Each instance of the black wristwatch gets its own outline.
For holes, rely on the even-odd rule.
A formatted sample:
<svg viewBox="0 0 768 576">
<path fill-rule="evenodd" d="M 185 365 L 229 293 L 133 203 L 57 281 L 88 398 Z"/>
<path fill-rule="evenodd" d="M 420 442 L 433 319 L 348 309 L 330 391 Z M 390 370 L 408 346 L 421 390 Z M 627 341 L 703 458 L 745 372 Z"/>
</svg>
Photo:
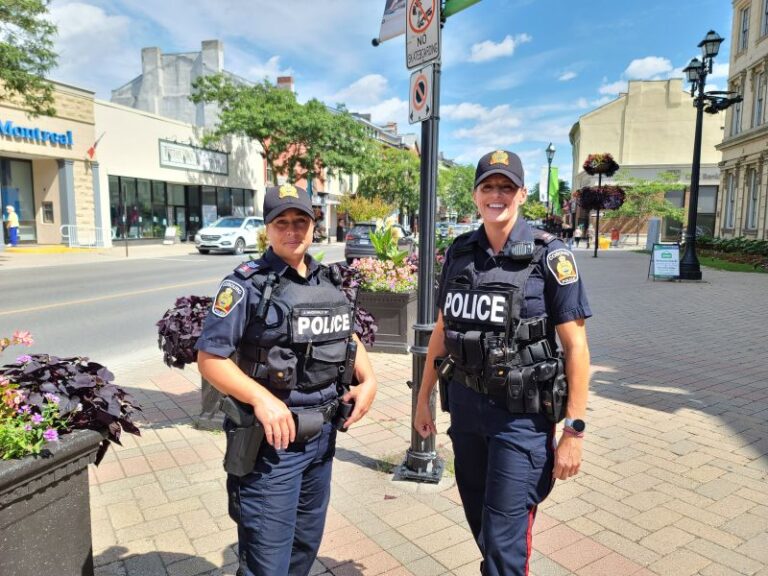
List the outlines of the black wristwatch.
<svg viewBox="0 0 768 576">
<path fill-rule="evenodd" d="M 584 421 L 580 419 L 572 419 L 566 418 L 564 421 L 564 426 L 572 429 L 578 433 L 582 433 L 586 430 L 586 425 Z"/>
</svg>

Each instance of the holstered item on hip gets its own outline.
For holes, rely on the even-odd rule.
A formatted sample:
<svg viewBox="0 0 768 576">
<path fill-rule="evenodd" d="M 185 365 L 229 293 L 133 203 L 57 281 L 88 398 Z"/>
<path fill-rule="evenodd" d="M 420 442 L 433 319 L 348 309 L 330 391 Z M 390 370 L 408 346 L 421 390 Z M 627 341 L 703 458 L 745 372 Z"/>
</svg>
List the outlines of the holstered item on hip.
<svg viewBox="0 0 768 576">
<path fill-rule="evenodd" d="M 264 428 L 254 415 L 252 406 L 241 402 L 228 396 L 222 399 L 221 408 L 233 426 L 226 429 L 226 439 L 227 443 L 224 461 L 224 468 L 227 473 L 241 478 L 251 473 L 255 466 L 260 448 L 264 438 Z"/>
</svg>

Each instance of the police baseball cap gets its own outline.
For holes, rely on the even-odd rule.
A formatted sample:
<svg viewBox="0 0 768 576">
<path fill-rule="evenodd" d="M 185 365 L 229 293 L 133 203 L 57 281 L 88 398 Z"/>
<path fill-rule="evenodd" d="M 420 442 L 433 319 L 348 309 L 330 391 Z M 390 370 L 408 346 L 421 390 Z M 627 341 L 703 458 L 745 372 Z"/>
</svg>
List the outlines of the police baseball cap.
<svg viewBox="0 0 768 576">
<path fill-rule="evenodd" d="M 314 211 L 308 193 L 302 188 L 287 183 L 277 187 L 271 187 L 266 190 L 263 206 L 264 221 L 268 224 L 287 209 L 294 208 L 304 212 L 314 220 Z"/>
<path fill-rule="evenodd" d="M 475 177 L 475 188 L 488 177 L 495 174 L 499 174 L 507 177 L 516 185 L 520 187 L 524 187 L 524 170 L 519 156 L 514 153 L 502 150 L 498 150 L 486 154 L 478 161 Z"/>
</svg>

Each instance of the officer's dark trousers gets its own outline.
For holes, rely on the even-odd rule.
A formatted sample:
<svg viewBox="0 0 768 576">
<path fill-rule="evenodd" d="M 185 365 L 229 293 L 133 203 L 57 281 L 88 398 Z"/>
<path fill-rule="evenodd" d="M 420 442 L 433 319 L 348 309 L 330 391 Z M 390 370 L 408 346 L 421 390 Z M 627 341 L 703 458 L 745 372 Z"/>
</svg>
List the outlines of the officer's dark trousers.
<svg viewBox="0 0 768 576">
<path fill-rule="evenodd" d="M 323 533 L 330 492 L 330 485 L 336 433 L 329 424 L 325 424 L 321 436 L 304 444 L 290 444 L 287 450 L 279 451 L 264 443 L 254 472 L 242 478 L 229 476 L 227 481 L 230 515 L 238 525 L 240 567 L 239 576 L 307 576 L 316 557 Z"/>
<path fill-rule="evenodd" d="M 454 447 L 456 480 L 469 525 L 482 553 L 484 561 L 484 576 L 523 576 L 528 574 L 528 564 L 531 548 L 532 528 L 537 506 L 548 494 L 552 486 L 553 450 L 553 426 L 543 415 L 513 415 L 503 405 L 456 382 L 450 384 L 450 404 L 451 424 L 449 432 Z"/>
</svg>

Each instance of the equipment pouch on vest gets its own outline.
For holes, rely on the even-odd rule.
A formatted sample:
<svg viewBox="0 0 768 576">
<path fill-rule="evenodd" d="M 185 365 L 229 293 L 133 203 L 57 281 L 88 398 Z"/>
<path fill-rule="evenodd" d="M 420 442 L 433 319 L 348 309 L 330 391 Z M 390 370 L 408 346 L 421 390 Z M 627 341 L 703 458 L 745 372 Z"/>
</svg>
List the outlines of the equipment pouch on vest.
<svg viewBox="0 0 768 576">
<path fill-rule="evenodd" d="M 464 335 L 460 332 L 446 328 L 445 331 L 445 345 L 449 354 L 457 364 L 464 365 L 464 350 L 463 345 Z"/>
<path fill-rule="evenodd" d="M 267 357 L 267 362 L 268 382 L 270 387 L 279 390 L 289 390 L 296 387 L 298 358 L 292 349 L 275 346 L 269 350 Z"/>
<path fill-rule="evenodd" d="M 512 413 L 521 413 L 525 412 L 524 388 L 523 383 L 523 376 L 521 371 L 517 369 L 509 369 L 506 376 L 507 396 L 507 409 Z"/>
<path fill-rule="evenodd" d="M 313 386 L 320 386 L 339 379 L 339 366 L 345 361 L 347 352 L 347 341 L 343 341 L 326 342 L 315 345 L 308 343 L 308 352 L 304 357 L 304 373 L 310 380 L 309 384 Z"/>
<path fill-rule="evenodd" d="M 484 336 L 482 332 L 478 331 L 469 331 L 464 334 L 463 343 L 463 354 L 464 360 L 463 367 L 466 372 L 477 375 L 481 374 L 484 366 L 485 353 Z"/>
</svg>

